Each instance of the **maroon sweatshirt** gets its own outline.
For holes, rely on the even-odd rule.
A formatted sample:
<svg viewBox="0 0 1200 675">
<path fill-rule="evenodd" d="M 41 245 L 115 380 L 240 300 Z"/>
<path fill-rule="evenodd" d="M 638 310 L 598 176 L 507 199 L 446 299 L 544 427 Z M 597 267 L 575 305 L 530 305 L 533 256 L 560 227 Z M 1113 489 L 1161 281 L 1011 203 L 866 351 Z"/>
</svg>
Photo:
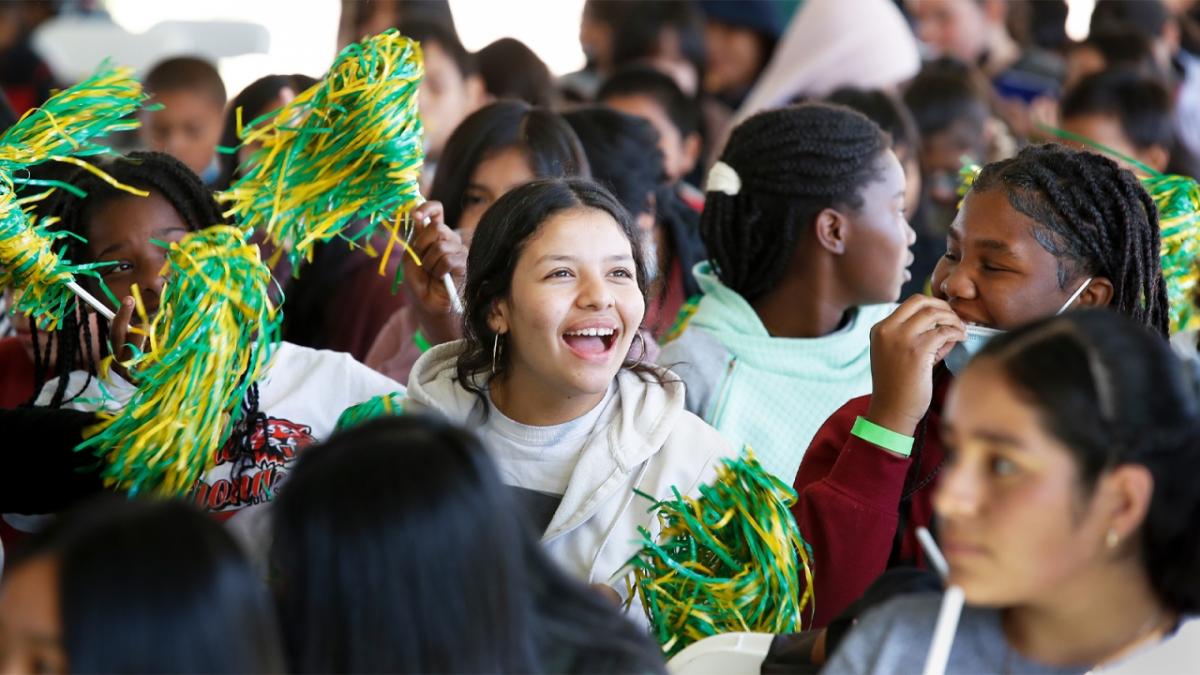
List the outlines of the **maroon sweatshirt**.
<svg viewBox="0 0 1200 675">
<path fill-rule="evenodd" d="M 867 415 L 871 399 L 869 395 L 849 400 L 822 425 L 804 455 L 794 483 L 799 499 L 791 509 L 805 540 L 812 548 L 815 602 L 814 627 L 823 627 L 862 595 L 869 585 L 888 567 L 900 518 L 900 504 L 905 480 L 918 451 L 915 443 L 912 457 L 903 458 L 850 434 L 857 417 Z M 942 405 L 952 377 L 943 367 L 935 371 L 934 391 L 922 438 L 917 439 L 921 445 L 919 477 L 913 485 L 922 487 L 911 496 L 911 507 L 906 516 L 898 561 L 925 567 L 925 562 L 914 532 L 918 526 L 929 527 L 932 519 L 932 494 L 937 480 L 927 480 L 941 465 L 944 455 L 939 432 Z"/>
</svg>

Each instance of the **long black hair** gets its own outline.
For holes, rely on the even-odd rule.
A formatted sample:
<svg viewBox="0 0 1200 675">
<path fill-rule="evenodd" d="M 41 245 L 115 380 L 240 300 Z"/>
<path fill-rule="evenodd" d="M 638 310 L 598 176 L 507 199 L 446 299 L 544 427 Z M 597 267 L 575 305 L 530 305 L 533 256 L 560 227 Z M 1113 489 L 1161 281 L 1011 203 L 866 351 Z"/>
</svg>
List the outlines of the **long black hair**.
<svg viewBox="0 0 1200 675">
<path fill-rule="evenodd" d="M 1200 612 L 1200 582 L 1195 573 L 1200 565 L 1200 497 L 1191 472 L 1200 462 L 1200 411 L 1195 384 L 1166 341 L 1143 323 L 1102 308 L 1044 319 L 994 339 L 977 355 L 977 360 L 998 364 L 1006 378 L 1024 400 L 1037 409 L 1042 425 L 1070 451 L 1077 467 L 1082 495 L 1089 495 L 1101 475 L 1121 465 L 1143 465 L 1153 476 L 1154 489 L 1148 510 L 1136 539 L 1137 553 L 1155 593 L 1167 608 L 1182 615 Z"/>
<path fill-rule="evenodd" d="M 340 433 L 303 453 L 275 505 L 275 537 L 272 549 L 280 614 L 289 618 L 284 629 L 291 670 L 301 672 L 662 672 L 658 650 L 598 594 L 566 576 L 545 556 L 477 436 L 441 420 L 415 415 L 379 419 Z"/>
<path fill-rule="evenodd" d="M 108 496 L 83 504 L 59 518 L 17 550 L 9 564 L 11 569 L 36 560 L 51 560 L 56 568 L 63 643 L 71 671 L 83 673 L 210 673 L 283 672 L 284 665 L 275 615 L 267 589 L 229 534 L 220 525 L 184 502 L 131 501 Z"/>
<path fill-rule="evenodd" d="M 488 318 L 496 302 L 509 296 L 514 272 L 519 258 L 527 242 L 554 216 L 565 211 L 580 209 L 599 210 L 611 216 L 630 243 L 635 263 L 636 280 L 644 301 L 647 293 L 647 273 L 638 230 L 629 214 L 607 190 L 591 181 L 576 179 L 541 179 L 516 188 L 501 197 L 483 215 L 468 255 L 467 276 L 464 293 L 463 337 L 465 346 L 457 361 L 456 372 L 460 384 L 486 402 L 487 381 L 507 374 L 510 361 L 509 350 L 499 349 L 499 358 L 494 359 L 494 342 L 499 336 L 489 325 Z M 657 371 L 639 362 L 626 360 L 625 367 L 656 378 Z"/>
<path fill-rule="evenodd" d="M 225 219 L 211 192 L 187 166 L 170 155 L 157 152 L 133 152 L 126 156 L 103 159 L 96 164 L 116 181 L 125 185 L 159 194 L 172 205 L 190 232 L 223 223 Z M 108 322 L 98 315 L 92 317 L 77 299 L 66 312 L 59 330 L 41 336 L 34 330 L 33 343 L 35 359 L 35 389 L 40 390 L 51 378 L 58 377 L 57 386 L 48 405 L 58 407 L 68 400 L 67 386 L 70 372 L 81 370 L 94 377 L 99 358 L 107 354 Z M 129 193 L 118 189 L 88 171 L 80 169 L 65 177 L 66 182 L 83 191 L 87 197 L 81 198 L 62 190 L 46 205 L 45 215 L 60 219 L 51 229 L 68 232 L 74 236 L 65 237 L 65 258 L 74 263 L 88 263 L 86 245 L 89 220 L 96 210 L 118 199 L 129 198 Z M 98 328 L 100 353 L 93 353 L 92 323 Z"/>
<path fill-rule="evenodd" d="M 443 204 L 445 221 L 450 227 L 457 227 L 463 210 L 463 200 L 475 169 L 489 154 L 508 148 L 519 148 L 524 155 L 535 177 L 590 176 L 589 167 L 584 151 L 571 127 L 558 114 L 546 109 L 532 107 L 521 101 L 499 101 L 483 107 L 465 118 L 447 140 L 428 197 Z"/>
<path fill-rule="evenodd" d="M 741 186 L 736 195 L 709 190 L 701 218 L 701 234 L 718 278 L 751 303 L 773 289 L 786 272 L 802 228 L 810 226 L 814 217 L 824 208 L 839 207 L 856 209 L 862 207 L 862 188 L 880 177 L 884 166 L 880 160 L 891 143 L 879 126 L 863 115 L 846 107 L 821 103 L 806 103 L 758 113 L 734 128 L 720 161 L 736 170 Z"/>
</svg>

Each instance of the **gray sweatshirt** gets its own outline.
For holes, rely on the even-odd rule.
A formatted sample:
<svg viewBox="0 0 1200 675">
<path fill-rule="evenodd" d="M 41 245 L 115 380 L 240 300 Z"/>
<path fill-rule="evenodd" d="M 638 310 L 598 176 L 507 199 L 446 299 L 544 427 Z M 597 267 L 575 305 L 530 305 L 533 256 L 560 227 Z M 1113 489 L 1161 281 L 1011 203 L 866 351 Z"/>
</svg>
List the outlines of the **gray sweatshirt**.
<svg viewBox="0 0 1200 675">
<path fill-rule="evenodd" d="M 922 673 L 943 595 L 937 593 L 922 593 L 898 597 L 868 612 L 847 636 L 822 672 L 830 674 L 863 674 Z M 1088 664 L 1072 667 L 1051 667 L 1026 659 L 1010 647 L 1001 627 L 1000 609 L 965 606 L 960 619 L 946 670 L 946 674 L 1015 673 L 1035 675 L 1088 672 L 1094 668 Z M 1195 671 L 1198 645 L 1195 640 L 1196 619 L 1184 620 L 1177 632 L 1157 644 L 1149 645 L 1119 661 L 1105 666 L 1102 670 L 1113 672 L 1179 673 Z"/>
</svg>

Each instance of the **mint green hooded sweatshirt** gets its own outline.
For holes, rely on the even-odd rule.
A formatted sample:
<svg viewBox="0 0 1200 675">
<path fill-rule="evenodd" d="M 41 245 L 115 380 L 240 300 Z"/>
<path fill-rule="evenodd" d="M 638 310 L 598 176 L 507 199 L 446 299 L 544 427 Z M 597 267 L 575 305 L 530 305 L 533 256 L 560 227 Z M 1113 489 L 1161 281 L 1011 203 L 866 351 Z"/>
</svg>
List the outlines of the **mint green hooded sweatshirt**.
<svg viewBox="0 0 1200 675">
<path fill-rule="evenodd" d="M 694 273 L 704 294 L 696 311 L 680 336 L 664 346 L 657 360 L 680 377 L 686 385 L 685 407 L 719 430 L 736 447 L 749 444 L 764 467 L 788 485 L 792 485 L 801 460 L 813 436 L 828 417 L 848 400 L 871 392 L 870 333 L 872 326 L 890 314 L 895 304 L 857 307 L 848 323 L 833 334 L 815 339 L 772 338 L 751 306 L 737 293 L 722 284 L 706 262 L 697 265 Z"/>
</svg>

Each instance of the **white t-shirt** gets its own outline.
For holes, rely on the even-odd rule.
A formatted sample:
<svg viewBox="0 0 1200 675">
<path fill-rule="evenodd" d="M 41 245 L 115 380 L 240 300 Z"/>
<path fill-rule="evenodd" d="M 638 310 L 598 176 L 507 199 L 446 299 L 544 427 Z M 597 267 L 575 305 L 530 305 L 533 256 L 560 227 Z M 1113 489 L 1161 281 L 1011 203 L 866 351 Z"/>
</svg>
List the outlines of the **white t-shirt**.
<svg viewBox="0 0 1200 675">
<path fill-rule="evenodd" d="M 503 483 L 559 497 L 564 494 L 584 444 L 597 428 L 603 427 L 610 423 L 619 410 L 618 399 L 613 385 L 599 404 L 579 418 L 554 426 L 530 426 L 512 420 L 499 411 L 488 396 L 489 415 L 477 430 L 490 449 Z"/>
<path fill-rule="evenodd" d="M 348 407 L 378 395 L 405 391 L 403 386 L 357 362 L 348 354 L 307 348 L 284 342 L 279 344 L 265 372 L 259 379 L 259 411 L 266 416 L 265 431 L 261 429 L 251 437 L 255 463 L 236 475 L 229 442 L 218 452 L 215 466 L 198 479 L 189 492 L 188 498 L 223 521 L 245 508 L 268 502 L 292 467 L 298 451 L 309 444 L 326 439 L 333 430 L 339 415 Z M 78 396 L 64 404 L 64 408 L 93 411 L 101 407 L 115 412 L 127 404 L 137 388 L 113 372 L 103 383 L 93 378 Z M 78 393 L 88 378 L 84 371 L 70 373 L 66 396 Z M 48 403 L 57 384 L 55 380 L 46 384 L 35 403 L 41 406 Z M 22 529 L 19 518 L 5 517 L 13 526 Z"/>
</svg>

